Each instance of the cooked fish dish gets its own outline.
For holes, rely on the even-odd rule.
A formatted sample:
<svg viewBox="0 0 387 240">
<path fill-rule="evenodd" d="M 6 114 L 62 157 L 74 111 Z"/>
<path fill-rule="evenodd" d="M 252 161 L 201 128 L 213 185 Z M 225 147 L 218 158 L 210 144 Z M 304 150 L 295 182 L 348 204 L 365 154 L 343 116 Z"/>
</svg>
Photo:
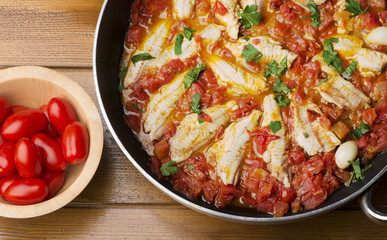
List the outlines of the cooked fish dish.
<svg viewBox="0 0 387 240">
<path fill-rule="evenodd" d="M 149 165 L 156 177 L 170 181 L 174 189 L 191 199 L 200 199 L 219 208 L 231 205 L 255 209 L 277 217 L 320 206 L 339 188 L 344 188 L 357 181 L 362 181 L 372 165 L 372 157 L 387 148 L 387 13 L 385 0 L 139 0 L 135 0 L 132 5 L 129 29 L 126 36 L 120 67 L 118 88 L 120 92 L 124 110 L 124 119 L 149 155 Z"/>
</svg>

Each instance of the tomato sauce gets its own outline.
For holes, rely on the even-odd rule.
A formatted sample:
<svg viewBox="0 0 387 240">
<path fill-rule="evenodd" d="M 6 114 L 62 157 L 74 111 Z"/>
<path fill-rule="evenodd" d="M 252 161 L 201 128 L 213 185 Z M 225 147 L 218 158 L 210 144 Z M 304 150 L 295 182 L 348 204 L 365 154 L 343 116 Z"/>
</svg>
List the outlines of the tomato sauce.
<svg viewBox="0 0 387 240">
<path fill-rule="evenodd" d="M 236 97 L 228 93 L 229 86 L 220 85 L 212 69 L 208 67 L 182 96 L 176 103 L 176 107 L 168 118 L 168 124 L 161 138 L 152 142 L 154 149 L 154 156 L 150 157 L 151 170 L 160 178 L 165 178 L 171 181 L 175 190 L 181 192 L 191 199 L 201 199 L 218 207 L 225 207 L 230 204 L 252 208 L 280 217 L 287 213 L 318 207 L 338 188 L 349 182 L 352 173 L 336 167 L 334 151 L 310 156 L 292 139 L 286 161 L 291 178 L 291 187 L 285 187 L 283 183 L 272 175 L 267 163 L 263 161 L 262 155 L 267 149 L 268 144 L 279 137 L 271 134 L 270 129 L 260 127 L 249 133 L 251 138 L 247 144 L 243 161 L 240 167 L 240 179 L 236 185 L 224 185 L 216 173 L 215 166 L 207 162 L 203 151 L 222 137 L 225 127 L 219 129 L 215 138 L 177 166 L 178 172 L 167 177 L 163 176 L 160 167 L 170 161 L 168 140 L 174 135 L 179 124 L 187 114 L 191 114 L 191 106 L 194 96 L 199 93 L 201 97 L 199 104 L 204 109 L 235 100 L 240 107 L 232 112 L 232 122 L 251 114 L 252 110 L 263 110 L 262 101 L 265 96 L 273 93 L 274 77 L 265 79 L 270 89 L 262 94 L 246 94 Z M 372 77 L 363 77 L 356 68 L 349 80 L 352 84 L 373 100 L 367 110 L 352 111 L 338 108 L 335 104 L 324 102 L 316 89 L 327 76 L 318 62 L 310 60 L 323 50 L 323 41 L 337 34 L 337 23 L 334 18 L 336 0 L 327 0 L 318 7 L 321 22 L 317 28 L 312 25 L 311 14 L 308 10 L 290 0 L 271 0 L 266 3 L 261 12 L 262 19 L 260 23 L 249 28 L 241 26 L 239 30 L 239 37 L 263 36 L 268 35 L 280 43 L 282 47 L 298 55 L 281 79 L 294 94 L 294 102 L 302 105 L 307 99 L 318 105 L 323 114 L 308 111 L 309 122 L 318 121 L 327 130 L 333 130 L 342 142 L 353 139 L 348 133 L 364 122 L 372 128 L 356 140 L 359 150 L 359 157 L 362 164 L 368 163 L 375 154 L 387 149 L 387 90 L 387 73 L 385 67 L 379 75 Z M 223 32 L 222 39 L 211 45 L 210 53 L 203 46 L 199 54 L 185 60 L 173 60 L 155 71 L 145 73 L 122 93 L 123 99 L 131 99 L 125 105 L 126 121 L 130 128 L 138 134 L 143 130 L 142 119 L 150 97 L 179 74 L 192 68 L 199 64 L 198 59 L 207 60 L 211 54 L 215 54 L 256 76 L 263 76 L 266 65 L 252 62 L 242 67 L 224 43 L 236 41 Z M 132 6 L 130 24 L 125 43 L 127 49 L 136 49 L 157 22 L 162 19 L 170 19 L 172 28 L 165 47 L 172 45 L 176 35 L 187 27 L 194 29 L 193 39 L 203 45 L 201 37 L 195 35 L 211 23 L 222 24 L 216 15 L 224 16 L 230 12 L 221 1 L 216 1 L 213 8 L 207 0 L 197 0 L 194 6 L 192 17 L 182 20 L 174 20 L 172 0 L 135 0 Z M 387 14 L 385 2 L 381 0 L 360 0 L 362 10 L 369 6 L 369 10 L 355 18 L 355 26 L 351 34 L 363 38 L 364 34 L 379 26 L 387 26 Z M 294 127 L 292 110 L 288 106 L 281 108 L 281 115 L 290 132 Z M 370 45 L 366 43 L 362 46 L 387 54 L 387 46 Z M 339 54 L 345 69 L 351 63 Z M 201 118 L 206 121 L 211 121 L 210 117 L 204 114 Z"/>
</svg>

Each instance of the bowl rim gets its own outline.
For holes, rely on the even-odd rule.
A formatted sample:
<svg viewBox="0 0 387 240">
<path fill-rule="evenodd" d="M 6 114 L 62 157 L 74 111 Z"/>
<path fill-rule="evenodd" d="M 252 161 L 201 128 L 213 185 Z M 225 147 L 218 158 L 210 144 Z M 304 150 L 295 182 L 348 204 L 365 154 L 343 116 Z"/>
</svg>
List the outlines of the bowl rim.
<svg viewBox="0 0 387 240">
<path fill-rule="evenodd" d="M 233 222 L 253 224 L 280 224 L 294 222 L 304 220 L 324 214 L 337 208 L 353 200 L 359 196 L 379 180 L 382 175 L 387 171 L 387 164 L 382 170 L 376 174 L 367 182 L 354 192 L 340 200 L 326 206 L 320 208 L 307 211 L 293 215 L 287 215 L 280 217 L 260 217 L 242 216 L 218 211 L 205 207 L 201 206 L 194 202 L 189 200 L 165 187 L 162 183 L 157 180 L 150 174 L 141 167 L 124 146 L 111 123 L 106 111 L 99 86 L 97 63 L 97 56 L 98 42 L 100 34 L 100 26 L 106 12 L 107 5 L 112 1 L 106 0 L 101 8 L 95 32 L 93 48 L 93 71 L 96 93 L 103 117 L 109 130 L 117 144 L 125 155 L 140 173 L 157 188 L 179 203 L 191 209 L 209 216 L 226 220 Z"/>
<path fill-rule="evenodd" d="M 21 66 L 17 67 L 12 67 L 0 70 L 0 84 L 20 79 L 24 79 L 28 78 L 37 79 L 49 82 L 64 89 L 72 89 L 66 93 L 76 99 L 82 98 L 82 103 L 80 107 L 85 114 L 88 120 L 88 129 L 90 141 L 89 154 L 81 171 L 80 174 L 68 188 L 59 194 L 49 199 L 39 203 L 27 205 L 14 205 L 10 203 L 4 203 L 0 202 L 0 216 L 10 218 L 29 218 L 44 215 L 55 211 L 69 203 L 81 193 L 91 180 L 97 169 L 102 156 L 103 142 L 103 131 L 101 119 L 97 108 L 89 95 L 79 84 L 69 77 L 57 71 L 47 68 L 35 66 Z"/>
</svg>

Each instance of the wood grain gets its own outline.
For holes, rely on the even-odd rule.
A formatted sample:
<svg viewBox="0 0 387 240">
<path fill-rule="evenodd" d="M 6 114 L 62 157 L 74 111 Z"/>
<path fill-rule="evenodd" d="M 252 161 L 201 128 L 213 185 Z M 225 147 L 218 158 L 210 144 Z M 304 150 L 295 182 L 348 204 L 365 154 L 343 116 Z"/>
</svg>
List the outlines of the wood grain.
<svg viewBox="0 0 387 240">
<path fill-rule="evenodd" d="M 181 206 L 145 207 L 139 206 L 124 208 L 106 208 L 102 209 L 90 208 L 68 208 L 62 209 L 53 214 L 48 215 L 35 219 L 10 220 L 0 219 L 0 231 L 4 237 L 23 239 L 27 238 L 44 239 L 50 239 L 54 237 L 63 239 L 172 239 L 269 239 L 356 239 L 376 239 L 386 239 L 387 233 L 387 228 L 373 224 L 358 211 L 335 211 L 316 218 L 297 223 L 278 225 L 250 225 L 228 222 L 203 215 Z"/>
<path fill-rule="evenodd" d="M 387 228 L 376 225 L 366 218 L 360 210 L 355 200 L 335 211 L 303 222 L 283 225 L 261 226 L 247 225 L 228 222 L 203 215 L 182 206 L 171 199 L 157 189 L 145 179 L 125 157 L 114 141 L 114 140 L 103 122 L 105 138 L 102 158 L 95 176 L 83 192 L 72 202 L 64 208 L 42 217 L 19 220 L 0 218 L 0 239 L 24 239 L 28 238 L 39 239 L 186 239 L 240 239 L 244 238 L 261 239 L 387 239 Z M 0 66 L 31 65 L 49 66 L 61 71 L 76 81 L 89 93 L 93 100 L 97 104 L 92 71 L 92 48 L 95 26 L 103 0 L 0 0 Z M 387 192 L 385 188 L 387 181 L 387 175 L 382 181 L 373 197 L 378 209 L 387 211 Z"/>
<path fill-rule="evenodd" d="M 92 67 L 92 50 L 95 27 L 98 17 L 99 11 L 103 2 L 102 0 L 79 0 L 73 1 L 67 0 L 63 1 L 53 0 L 0 0 L 0 50 L 1 48 L 0 66 L 35 65 L 47 66 L 52 67 L 56 66 L 81 67 Z"/>
</svg>

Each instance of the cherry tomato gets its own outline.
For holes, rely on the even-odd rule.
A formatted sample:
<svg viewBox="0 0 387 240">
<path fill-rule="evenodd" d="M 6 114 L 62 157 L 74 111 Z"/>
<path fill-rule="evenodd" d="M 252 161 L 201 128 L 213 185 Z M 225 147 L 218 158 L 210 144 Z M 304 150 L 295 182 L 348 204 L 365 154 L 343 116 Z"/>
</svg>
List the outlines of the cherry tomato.
<svg viewBox="0 0 387 240">
<path fill-rule="evenodd" d="M 10 185 L 18 180 L 22 179 L 22 177 L 17 173 L 14 174 L 10 176 L 3 177 L 0 182 L 0 194 L 3 199 L 4 197 L 5 192 Z"/>
<path fill-rule="evenodd" d="M 78 120 L 75 112 L 71 105 L 65 100 L 64 99 L 55 97 L 50 100 L 47 107 L 48 115 L 51 122 L 57 131 L 61 134 L 63 134 L 63 132 L 66 126 L 70 123 Z"/>
<path fill-rule="evenodd" d="M 0 125 L 11 113 L 11 107 L 9 101 L 7 99 L 0 97 Z"/>
<path fill-rule="evenodd" d="M 4 196 L 7 201 L 17 204 L 23 205 L 37 203 L 43 200 L 47 197 L 48 193 L 48 188 L 45 182 L 41 179 L 36 178 L 34 179 L 23 179 L 16 181 L 9 186 L 5 192 Z"/>
<path fill-rule="evenodd" d="M 70 124 L 66 127 L 63 133 L 62 138 L 62 147 L 65 159 L 71 164 L 76 164 L 85 161 L 88 155 L 89 147 L 89 136 L 87 130 L 83 124 L 77 121 Z"/>
<path fill-rule="evenodd" d="M 5 141 L 5 140 L 1 134 L 0 132 L 0 147 Z"/>
<path fill-rule="evenodd" d="M 15 151 L 15 143 L 11 142 L 4 142 L 0 147 L 0 176 L 8 176 L 13 174 L 16 170 L 14 157 Z"/>
<path fill-rule="evenodd" d="M 45 132 L 48 136 L 52 137 L 56 137 L 59 136 L 59 133 L 56 131 L 51 122 L 50 121 L 46 130 L 44 130 L 44 134 Z M 49 118 L 47 110 L 47 105 L 43 105 L 39 107 L 39 110 L 43 111 L 47 117 L 48 118 Z"/>
<path fill-rule="evenodd" d="M 67 164 L 66 160 L 64 158 L 61 145 L 55 140 L 51 138 L 47 135 L 43 133 L 39 133 L 35 135 L 34 135 L 33 139 L 32 139 L 34 143 L 39 150 L 43 162 L 43 166 L 48 169 L 53 170 L 63 170 L 66 168 Z"/>
<path fill-rule="evenodd" d="M 37 177 L 41 173 L 42 167 L 42 160 L 38 149 L 32 140 L 26 138 L 22 138 L 16 143 L 15 154 L 15 158 L 16 168 L 21 176 L 24 178 L 32 178 Z"/>
<path fill-rule="evenodd" d="M 26 110 L 30 110 L 30 108 L 20 105 L 13 105 L 11 106 L 12 112 L 12 114 L 19 112 L 26 111 Z"/>
<path fill-rule="evenodd" d="M 22 138 L 31 138 L 35 134 L 47 128 L 48 124 L 48 120 L 46 116 L 42 111 L 35 109 L 27 110 L 13 114 L 6 119 L 3 124 L 2 129 L 2 134 L 4 138 L 10 141 L 17 141 Z"/>
<path fill-rule="evenodd" d="M 50 198 L 54 196 L 62 186 L 64 182 L 65 178 L 65 171 L 53 171 L 46 169 L 44 169 L 41 174 L 39 178 L 40 178 L 43 180 L 44 180 L 48 187 L 48 194 L 47 198 Z"/>
</svg>

